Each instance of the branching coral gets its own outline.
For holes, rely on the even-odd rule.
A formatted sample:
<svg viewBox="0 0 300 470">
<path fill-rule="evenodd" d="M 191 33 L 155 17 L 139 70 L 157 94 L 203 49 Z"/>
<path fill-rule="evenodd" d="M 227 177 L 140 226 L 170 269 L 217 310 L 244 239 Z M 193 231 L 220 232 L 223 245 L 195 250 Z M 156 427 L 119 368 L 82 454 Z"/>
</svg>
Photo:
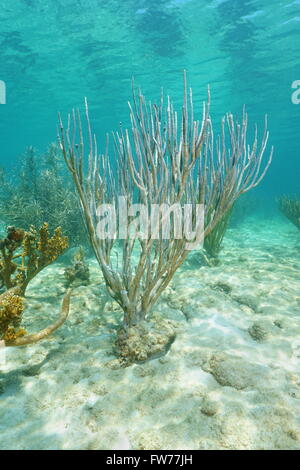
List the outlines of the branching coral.
<svg viewBox="0 0 300 470">
<path fill-rule="evenodd" d="M 24 308 L 24 303 L 22 298 L 19 294 L 19 288 L 15 288 L 9 290 L 0 296 L 0 340 L 9 341 L 14 341 L 19 337 L 25 334 L 25 330 L 18 329 L 22 319 L 22 315 Z"/>
<path fill-rule="evenodd" d="M 60 316 L 56 322 L 35 334 L 27 335 L 25 330 L 19 327 L 22 319 L 22 315 L 24 308 L 23 300 L 20 295 L 20 289 L 17 287 L 6 292 L 0 296 L 0 344 L 2 340 L 4 346 L 22 346 L 35 343 L 47 337 L 62 325 L 68 317 L 70 305 L 71 290 L 69 289 L 66 293 L 63 300 Z"/>
<path fill-rule="evenodd" d="M 279 208 L 282 213 L 300 230 L 300 199 L 296 197 L 282 196 L 279 200 Z"/>
<path fill-rule="evenodd" d="M 214 265 L 219 263 L 218 256 L 222 248 L 222 244 L 228 227 L 235 227 L 240 224 L 252 213 L 257 213 L 257 209 L 259 205 L 258 199 L 254 196 L 248 193 L 246 195 L 242 195 L 225 214 L 216 225 L 214 229 L 205 237 L 204 244 L 204 248 L 208 256 L 207 260 L 209 265 Z"/>
<path fill-rule="evenodd" d="M 24 295 L 29 282 L 40 272 L 46 267 L 56 260 L 68 247 L 68 237 L 63 236 L 59 226 L 54 231 L 54 235 L 50 236 L 48 225 L 45 222 L 38 232 L 33 226 L 28 232 L 14 227 L 9 227 L 6 239 L 0 241 L 0 279 L 3 287 L 7 289 L 18 286 L 20 294 Z"/>
<path fill-rule="evenodd" d="M 263 160 L 269 136 L 266 121 L 264 132 L 260 143 L 256 132 L 251 146 L 247 141 L 248 118 L 244 111 L 241 124 L 230 113 L 222 120 L 221 135 L 216 142 L 209 110 L 209 102 L 203 106 L 203 114 L 198 121 L 193 107 L 192 90 L 187 89 L 186 77 L 184 77 L 184 94 L 181 117 L 175 110 L 169 96 L 165 101 L 163 96 L 158 104 L 148 104 L 142 94 L 133 93 L 133 102 L 129 104 L 131 129 L 113 133 L 116 161 L 111 164 L 108 145 L 105 154 L 99 155 L 96 138 L 93 134 L 90 122 L 87 101 L 85 109 L 87 129 L 87 146 L 85 140 L 80 113 L 73 112 L 68 119 L 67 129 L 59 119 L 59 142 L 67 167 L 73 178 L 80 202 L 84 221 L 94 253 L 102 271 L 109 295 L 120 305 L 124 312 L 123 325 L 119 333 L 118 352 L 122 358 L 122 348 L 131 361 L 140 358 L 137 349 L 129 347 L 130 333 L 134 327 L 134 345 L 139 344 L 136 335 L 142 335 L 143 344 L 148 333 L 135 327 L 150 319 L 151 310 L 190 252 L 189 244 L 198 247 L 200 241 L 211 233 L 240 196 L 259 184 L 264 177 L 272 159 L 272 150 L 264 165 Z M 182 232 L 176 220 L 182 220 L 185 206 L 200 206 L 205 211 L 204 228 L 200 217 L 194 215 L 193 220 L 195 229 L 192 237 L 189 230 Z M 146 222 L 143 229 L 137 228 L 131 209 L 137 203 L 146 221 L 150 209 L 157 209 L 158 215 L 157 220 L 150 229 Z M 117 212 L 126 218 L 125 222 L 115 221 L 108 234 L 99 230 L 99 219 L 110 206 L 110 214 Z M 172 208 L 174 226 L 167 237 L 163 232 L 167 225 L 166 215 L 160 216 L 165 207 Z M 112 252 L 116 244 L 117 234 L 121 232 L 121 254 L 116 263 Z M 147 348 L 147 357 L 152 354 Z M 166 345 L 170 339 L 165 336 Z"/>
<path fill-rule="evenodd" d="M 15 169 L 8 172 L 0 169 L 0 219 L 9 224 L 29 230 L 30 226 L 40 227 L 44 221 L 48 222 L 51 231 L 57 226 L 61 226 L 63 233 L 69 237 L 71 247 L 87 243 L 86 231 L 77 216 L 79 206 L 72 183 L 68 177 L 62 164 L 59 149 L 53 143 L 44 154 L 39 154 L 30 146 L 22 157 L 21 162 Z"/>
<path fill-rule="evenodd" d="M 18 269 L 18 264 L 13 261 L 20 256 L 15 254 L 15 253 L 21 245 L 23 241 L 25 232 L 22 229 L 18 229 L 14 227 L 7 227 L 7 235 L 5 239 L 0 241 L 0 279 L 1 283 L 0 288 L 6 287 L 6 289 L 9 289 L 15 285 L 18 276 L 17 274 L 13 280 L 13 276 Z"/>
<path fill-rule="evenodd" d="M 218 222 L 213 229 L 205 238 L 203 247 L 210 258 L 210 262 L 213 262 L 213 264 L 218 264 L 218 257 L 226 231 L 232 211 L 231 207 Z"/>
<path fill-rule="evenodd" d="M 0 169 L 0 215 L 3 220 L 16 225 L 8 227 L 6 237 L 0 241 L 0 290 L 6 290 L 0 297 L 0 342 L 6 346 L 19 346 L 34 343 L 46 337 L 62 325 L 68 316 L 71 291 L 66 291 L 60 316 L 56 322 L 39 332 L 28 336 L 26 331 L 20 327 L 24 306 L 23 296 L 30 281 L 39 273 L 58 258 L 69 247 L 68 237 L 63 235 L 60 223 L 64 224 L 64 232 L 71 234 L 73 243 L 84 237 L 84 230 L 78 222 L 75 214 L 78 208 L 78 204 L 71 189 L 71 184 L 66 182 L 59 166 L 56 146 L 51 146 L 48 152 L 37 162 L 35 150 L 30 147 L 25 154 L 21 167 L 9 177 Z M 54 232 L 50 233 L 49 226 Z M 17 228 L 23 226 L 25 230 Z M 48 220 L 49 224 L 42 221 Z M 39 230 L 35 228 L 41 226 Z"/>
</svg>

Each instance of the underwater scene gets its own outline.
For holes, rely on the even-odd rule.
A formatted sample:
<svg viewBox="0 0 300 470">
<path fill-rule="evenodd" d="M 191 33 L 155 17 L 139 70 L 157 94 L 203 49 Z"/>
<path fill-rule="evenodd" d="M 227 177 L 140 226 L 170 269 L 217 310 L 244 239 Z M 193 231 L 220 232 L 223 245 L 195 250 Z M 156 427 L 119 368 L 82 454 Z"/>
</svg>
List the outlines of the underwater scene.
<svg viewBox="0 0 300 470">
<path fill-rule="evenodd" d="M 1 0 L 0 16 L 0 450 L 113 450 L 126 451 L 159 450 L 300 450 L 300 0 L 67 0 Z"/>
</svg>

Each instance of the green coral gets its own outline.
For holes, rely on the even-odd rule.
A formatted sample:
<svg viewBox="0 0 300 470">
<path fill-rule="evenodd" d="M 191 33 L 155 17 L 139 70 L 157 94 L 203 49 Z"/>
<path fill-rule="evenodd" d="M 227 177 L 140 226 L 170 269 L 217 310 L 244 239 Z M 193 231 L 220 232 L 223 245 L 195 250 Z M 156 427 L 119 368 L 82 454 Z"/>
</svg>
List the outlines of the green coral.
<svg viewBox="0 0 300 470">
<path fill-rule="evenodd" d="M 221 250 L 222 244 L 229 222 L 232 211 L 232 206 L 217 223 L 213 229 L 209 232 L 207 236 L 205 236 L 204 243 L 203 247 L 210 258 L 215 260 L 217 264 L 217 259 L 219 254 Z M 208 214 L 208 219 L 210 218 L 210 214 Z"/>
<path fill-rule="evenodd" d="M 7 172 L 0 168 L 0 219 L 9 224 L 29 230 L 30 226 L 40 227 L 46 220 L 51 230 L 58 226 L 62 226 L 62 230 L 69 238 L 71 246 L 86 244 L 86 232 L 81 220 L 78 216 L 79 206 L 73 186 L 61 163 L 61 159 L 58 147 L 53 143 L 45 153 L 40 155 L 33 147 L 29 147 L 22 157 L 21 162 L 15 169 Z"/>
<path fill-rule="evenodd" d="M 280 211 L 300 230 L 300 199 L 296 196 L 292 197 L 288 196 L 282 196 L 279 200 L 278 202 Z"/>
</svg>

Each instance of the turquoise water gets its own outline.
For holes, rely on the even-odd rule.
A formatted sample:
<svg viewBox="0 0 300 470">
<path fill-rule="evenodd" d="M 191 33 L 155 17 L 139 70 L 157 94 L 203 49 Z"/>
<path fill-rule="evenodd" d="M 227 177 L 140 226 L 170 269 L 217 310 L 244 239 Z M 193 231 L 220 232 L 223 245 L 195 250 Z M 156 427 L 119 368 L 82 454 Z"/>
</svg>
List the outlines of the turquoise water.
<svg viewBox="0 0 300 470">
<path fill-rule="evenodd" d="M 300 201 L 281 199 L 287 218 L 278 211 L 278 195 L 300 193 L 300 94 L 300 0 L 0 0 L 0 103 L 6 86 L 6 104 L 0 104 L 0 450 L 15 449 L 146 450 L 183 449 L 300 450 L 300 371 L 299 221 Z M 87 96 L 92 124 L 102 151 L 106 133 L 129 125 L 128 101 L 131 97 L 131 77 L 151 102 L 158 100 L 162 86 L 181 110 L 184 68 L 187 72 L 199 120 L 209 83 L 212 97 L 211 110 L 216 132 L 226 111 L 240 116 L 244 104 L 249 114 L 250 145 L 255 121 L 261 137 L 266 113 L 268 117 L 270 137 L 265 163 L 272 144 L 275 150 L 272 165 L 260 186 L 235 204 L 228 225 L 217 224 L 221 233 L 205 238 L 204 249 L 193 250 L 180 266 L 185 253 L 180 241 L 148 244 L 123 242 L 95 243 L 97 260 L 89 246 L 73 184 L 57 147 L 48 145 L 56 141 L 58 111 L 65 118 L 72 108 L 82 108 Z M 230 179 L 213 179 L 219 189 L 230 186 L 236 160 L 234 156 L 225 167 Z M 208 208 L 215 219 L 222 200 L 218 192 Z M 171 181 L 158 172 L 162 189 L 171 187 Z M 118 186 L 135 198 L 125 177 Z M 147 302 L 154 291 L 158 298 L 147 312 Z M 85 205 L 95 212 L 96 204 L 91 197 Z M 149 176 L 144 194 L 152 189 Z M 153 171 L 154 156 L 146 169 Z M 170 272 L 177 258 L 178 271 Z M 89 224 L 92 242 L 96 235 Z M 109 190 L 104 189 L 105 198 L 110 199 Z"/>
<path fill-rule="evenodd" d="M 84 96 L 88 97 L 93 122 L 101 143 L 104 134 L 116 128 L 120 122 L 128 124 L 127 101 L 130 97 L 132 76 L 148 98 L 153 100 L 158 98 L 161 87 L 180 105 L 182 93 L 182 69 L 186 68 L 197 104 L 205 97 L 207 83 L 212 87 L 212 115 L 217 118 L 229 110 L 238 114 L 245 103 L 250 116 L 250 122 L 263 123 L 264 113 L 268 114 L 272 143 L 275 147 L 274 163 L 260 190 L 268 199 L 285 192 L 292 193 L 299 191 L 300 162 L 299 158 L 300 142 L 299 133 L 300 105 L 291 104 L 292 83 L 300 78 L 299 54 L 300 40 L 300 1 L 234 0 L 53 0 L 2 0 L 0 8 L 0 49 L 1 55 L 0 78 L 7 85 L 7 105 L 0 105 L 0 164 L 10 167 L 29 144 L 42 150 L 56 138 L 57 112 L 67 113 L 73 107 L 82 106 Z"/>
</svg>

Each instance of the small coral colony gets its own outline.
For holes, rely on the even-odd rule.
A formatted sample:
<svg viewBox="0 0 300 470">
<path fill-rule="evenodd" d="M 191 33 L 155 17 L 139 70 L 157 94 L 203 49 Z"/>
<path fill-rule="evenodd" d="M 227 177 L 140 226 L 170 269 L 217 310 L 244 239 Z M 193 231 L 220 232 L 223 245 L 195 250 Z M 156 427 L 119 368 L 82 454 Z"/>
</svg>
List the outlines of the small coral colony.
<svg viewBox="0 0 300 470">
<path fill-rule="evenodd" d="M 197 121 L 193 108 L 192 91 L 188 90 L 184 75 L 184 95 L 182 112 L 178 115 L 168 97 L 157 105 L 148 104 L 142 94 L 134 91 L 132 102 L 129 106 L 131 129 L 113 133 L 115 159 L 113 164 L 107 149 L 104 155 L 99 154 L 89 119 L 88 106 L 85 102 L 86 137 L 81 124 L 83 120 L 79 112 L 74 112 L 68 117 L 67 128 L 59 117 L 59 143 L 51 145 L 45 154 L 38 156 L 32 147 L 27 149 L 19 168 L 10 173 L 0 169 L 0 219 L 3 223 L 0 245 L 0 345 L 5 346 L 23 346 L 42 340 L 62 325 L 68 316 L 72 289 L 89 284 L 89 269 L 86 262 L 84 246 L 92 250 L 100 267 L 108 293 L 123 311 L 123 320 L 116 335 L 115 350 L 122 365 L 145 360 L 165 350 L 174 339 L 174 333 L 167 322 L 152 313 L 156 302 L 190 252 L 186 244 L 192 240 L 185 235 L 177 236 L 173 213 L 169 238 L 160 235 L 165 222 L 161 216 L 156 227 L 157 237 L 132 228 L 135 217 L 128 215 L 128 226 L 122 238 L 98 236 L 97 225 L 99 217 L 98 209 L 101 205 L 114 204 L 118 211 L 129 211 L 130 204 L 139 203 L 148 208 L 153 204 L 158 207 L 165 205 L 182 208 L 187 204 L 204 206 L 204 214 L 201 227 L 202 240 L 197 249 L 209 266 L 220 262 L 218 258 L 226 230 L 239 213 L 249 209 L 249 198 L 239 197 L 262 182 L 271 162 L 273 149 L 267 151 L 269 136 L 266 120 L 260 140 L 257 133 L 248 140 L 248 117 L 244 111 L 240 122 L 228 113 L 222 118 L 220 135 L 215 138 L 210 111 L 210 94 L 204 104 L 202 117 Z M 56 322 L 37 332 L 27 332 L 21 327 L 27 287 L 34 277 L 56 260 L 69 248 L 74 248 L 73 263 L 65 269 L 65 292 L 60 313 Z M 300 230 L 300 199 L 284 196 L 279 201 L 279 209 Z M 198 240 L 200 230 L 196 229 L 193 236 Z M 197 228 L 197 216 L 193 215 L 193 224 Z M 115 232 L 121 228 L 116 220 Z"/>
</svg>

